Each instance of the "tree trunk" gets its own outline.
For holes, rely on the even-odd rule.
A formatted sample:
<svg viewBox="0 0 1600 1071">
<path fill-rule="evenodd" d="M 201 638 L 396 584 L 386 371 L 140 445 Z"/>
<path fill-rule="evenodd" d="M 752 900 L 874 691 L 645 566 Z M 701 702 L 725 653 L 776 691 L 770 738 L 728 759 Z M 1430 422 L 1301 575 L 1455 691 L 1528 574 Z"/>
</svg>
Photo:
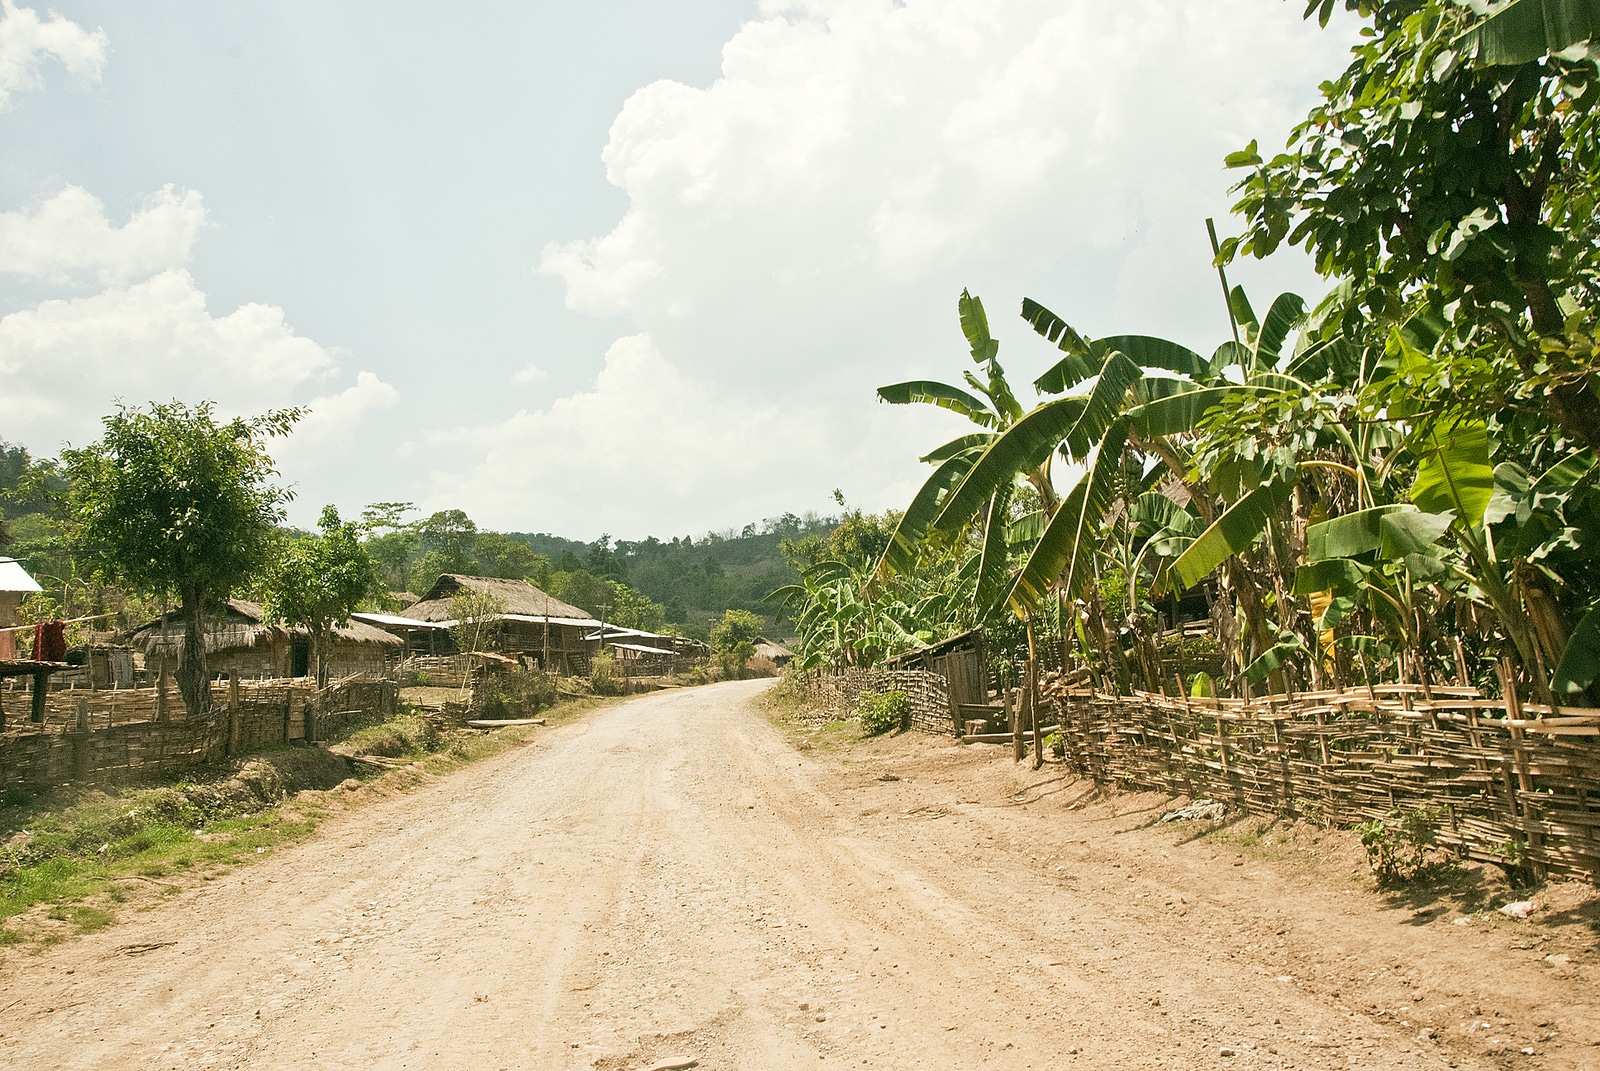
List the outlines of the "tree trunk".
<svg viewBox="0 0 1600 1071">
<path fill-rule="evenodd" d="M 322 624 L 313 630 L 312 639 L 312 652 L 315 659 L 316 671 L 316 683 L 319 690 L 328 687 L 328 673 L 327 668 L 328 628 Z"/>
<path fill-rule="evenodd" d="M 184 625 L 184 637 L 176 677 L 188 719 L 198 719 L 207 714 L 210 708 L 209 674 L 206 667 L 204 643 L 204 591 L 197 586 L 189 585 L 182 588 L 180 610 Z"/>
</svg>

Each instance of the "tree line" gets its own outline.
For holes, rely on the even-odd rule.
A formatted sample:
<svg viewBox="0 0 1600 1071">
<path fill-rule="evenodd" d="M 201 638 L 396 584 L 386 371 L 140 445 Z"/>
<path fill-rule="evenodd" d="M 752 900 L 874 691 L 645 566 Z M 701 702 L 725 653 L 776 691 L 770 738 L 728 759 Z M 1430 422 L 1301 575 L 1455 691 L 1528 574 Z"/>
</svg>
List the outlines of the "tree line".
<svg viewBox="0 0 1600 1071">
<path fill-rule="evenodd" d="M 463 510 L 444 510 L 420 517 L 409 502 L 375 502 L 351 520 L 327 505 L 314 532 L 285 524 L 291 492 L 281 484 L 267 448 L 272 439 L 289 434 L 304 410 L 284 409 L 252 418 L 220 419 L 211 405 L 173 402 L 119 410 L 104 418 L 102 437 L 86 448 L 65 450 L 59 459 L 35 459 L 23 447 L 0 443 L 0 550 L 20 558 L 46 589 L 23 605 L 26 620 L 89 618 L 102 631 L 129 630 L 173 611 L 184 624 L 184 652 L 174 672 L 185 704 L 199 714 L 209 700 L 203 638 L 206 620 L 230 596 L 259 601 L 270 619 L 307 629 L 319 679 L 332 631 L 359 609 L 400 609 L 445 573 L 526 579 L 562 600 L 620 627 L 682 632 L 739 651 L 768 624 L 748 611 L 793 572 L 780 547 L 828 529 L 833 519 L 787 515 L 738 531 L 634 543 L 602 537 L 593 543 L 481 530 Z M 534 549 L 539 543 L 560 549 L 555 559 Z"/>
</svg>

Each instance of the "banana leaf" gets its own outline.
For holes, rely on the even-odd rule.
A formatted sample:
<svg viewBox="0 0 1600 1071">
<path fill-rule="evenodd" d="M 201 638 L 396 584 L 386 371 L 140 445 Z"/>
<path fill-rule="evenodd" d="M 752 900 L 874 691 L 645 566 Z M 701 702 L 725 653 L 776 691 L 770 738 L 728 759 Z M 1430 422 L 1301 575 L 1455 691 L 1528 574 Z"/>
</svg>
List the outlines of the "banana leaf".
<svg viewBox="0 0 1600 1071">
<path fill-rule="evenodd" d="M 1518 65 L 1537 61 L 1547 54 L 1561 52 L 1577 44 L 1600 37 L 1600 4 L 1593 0 L 1513 0 L 1458 37 L 1454 45 L 1465 56 L 1485 66 Z"/>
<path fill-rule="evenodd" d="M 1191 390 L 1156 399 L 1129 410 L 1130 429 L 1145 438 L 1180 434 L 1194 430 L 1206 412 L 1222 405 L 1231 397 L 1276 393 L 1272 389 L 1249 386 L 1228 385 Z"/>
<path fill-rule="evenodd" d="M 964 289 L 958 302 L 958 309 L 961 328 L 969 344 L 974 362 L 980 364 L 995 360 L 998 349 L 998 341 L 992 338 L 981 300 Z"/>
<path fill-rule="evenodd" d="M 1110 504 L 1128 433 L 1128 420 L 1119 418 L 1107 430 L 1094 461 L 1065 498 L 1014 581 L 1008 602 L 1019 618 L 1029 616 L 1059 579 L 1064 596 L 1074 600 L 1093 578 L 1093 558 L 1098 549 L 1099 529 Z"/>
<path fill-rule="evenodd" d="M 1453 512 L 1431 513 L 1416 511 L 1401 511 L 1385 514 L 1379 518 L 1379 531 L 1380 537 L 1379 554 L 1383 559 L 1396 560 L 1429 552 L 1433 546 L 1449 529 L 1455 518 Z"/>
<path fill-rule="evenodd" d="M 1284 665 L 1293 654 L 1305 650 L 1304 644 L 1296 638 L 1277 643 L 1259 656 L 1244 671 L 1244 676 L 1253 683 L 1259 683 Z"/>
<path fill-rule="evenodd" d="M 1158 368 L 1184 375 L 1196 380 L 1205 380 L 1210 378 L 1210 363 L 1188 348 L 1166 339 L 1143 335 L 1117 335 L 1096 339 L 1095 347 L 1104 346 L 1108 352 L 1119 351 L 1127 355 L 1140 368 Z"/>
<path fill-rule="evenodd" d="M 1139 525 L 1150 535 L 1164 530 L 1180 535 L 1197 535 L 1199 519 L 1166 495 L 1157 491 L 1140 494 L 1130 508 L 1130 520 Z"/>
<path fill-rule="evenodd" d="M 915 569 L 921 545 L 946 496 L 967 474 L 982 452 L 982 447 L 973 446 L 946 459 L 927 479 L 901 517 L 878 563 L 877 570 L 880 576 L 891 572 L 908 573 Z"/>
<path fill-rule="evenodd" d="M 1182 588 L 1192 587 L 1230 557 L 1248 549 L 1280 507 L 1289 501 L 1295 484 L 1294 480 L 1279 480 L 1260 486 L 1233 505 L 1221 516 L 1173 563 L 1170 572 Z"/>
<path fill-rule="evenodd" d="M 1025 298 L 1022 304 L 1022 316 L 1036 332 L 1058 346 L 1063 352 L 1086 354 L 1090 348 L 1089 343 L 1061 317 L 1034 300 Z"/>
<path fill-rule="evenodd" d="M 1079 419 L 1065 437 L 1062 447 L 1065 454 L 1073 460 L 1084 461 L 1101 440 L 1107 427 L 1121 414 L 1129 388 L 1143 378 L 1142 370 L 1126 355 L 1119 352 L 1113 354 L 1103 367 Z"/>
<path fill-rule="evenodd" d="M 1292 293 L 1283 293 L 1276 298 L 1261 326 L 1259 336 L 1256 342 L 1257 367 L 1273 367 L 1280 361 L 1282 346 L 1290 332 L 1304 323 L 1306 318 L 1306 309 L 1304 299 Z"/>
<path fill-rule="evenodd" d="M 1087 403 L 1087 398 L 1075 396 L 1042 403 L 995 438 L 957 487 L 946 499 L 931 528 L 950 533 L 958 531 L 969 522 L 1001 485 L 1013 482 L 1018 474 L 1035 468 L 1044 462 L 1062 439 L 1078 423 Z"/>
<path fill-rule="evenodd" d="M 891 404 L 906 404 L 921 403 L 930 404 L 959 413 L 981 426 L 993 428 L 999 425 L 998 417 L 985 403 L 970 393 L 952 385 L 930 380 L 915 380 L 880 387 L 877 392 L 880 399 Z"/>
<path fill-rule="evenodd" d="M 1009 547 L 1007 533 L 1013 485 L 1007 484 L 998 489 L 990 500 L 982 547 L 978 579 L 974 592 L 974 605 L 982 613 L 992 607 L 1004 590 L 1009 568 Z"/>
<path fill-rule="evenodd" d="M 1581 695 L 1600 678 L 1600 605 L 1588 612 L 1573 631 L 1561 660 L 1555 670 L 1552 691 L 1559 696 Z"/>
<path fill-rule="evenodd" d="M 1381 520 L 1387 514 L 1416 509 L 1408 504 L 1389 504 L 1369 508 L 1340 516 L 1308 527 L 1306 535 L 1306 558 L 1313 563 L 1330 559 L 1353 558 L 1378 551 L 1382 543 Z"/>
<path fill-rule="evenodd" d="M 1409 497 L 1424 512 L 1439 514 L 1452 510 L 1464 525 L 1474 529 L 1481 525 L 1494 491 L 1494 471 L 1489 462 L 1489 444 L 1487 427 L 1483 422 L 1462 420 L 1448 429 L 1433 425 L 1411 449 L 1422 458 Z"/>
<path fill-rule="evenodd" d="M 973 447 L 986 447 L 996 436 L 991 432 L 977 432 L 959 437 L 937 448 L 918 459 L 923 462 L 937 464 Z"/>
<path fill-rule="evenodd" d="M 1360 590 L 1363 580 L 1363 572 L 1359 565 L 1348 558 L 1338 557 L 1311 563 L 1297 567 L 1293 593 L 1298 596 L 1309 596 L 1318 592 L 1331 591 L 1337 594 L 1353 594 Z"/>
</svg>

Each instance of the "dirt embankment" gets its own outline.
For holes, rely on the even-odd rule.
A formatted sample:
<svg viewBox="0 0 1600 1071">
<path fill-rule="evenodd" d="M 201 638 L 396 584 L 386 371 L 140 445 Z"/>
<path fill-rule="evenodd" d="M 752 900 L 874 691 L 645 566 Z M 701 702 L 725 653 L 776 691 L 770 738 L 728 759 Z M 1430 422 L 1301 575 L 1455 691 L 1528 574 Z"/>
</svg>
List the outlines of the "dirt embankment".
<svg viewBox="0 0 1600 1071">
<path fill-rule="evenodd" d="M 1346 837 L 1305 830 L 1149 826 L 1168 801 L 1151 797 L 1096 798 L 1089 786 L 1012 765 L 1000 749 L 964 748 L 920 735 L 845 745 L 838 731 L 784 736 L 751 704 L 763 681 L 657 694 L 606 709 L 412 793 L 328 821 L 313 841 L 184 894 L 108 931 L 0 965 L 9 1005 L 0 1010 L 0 1061 L 16 1067 L 643 1068 L 696 1057 L 702 1068 L 1168 1067 L 1591 1068 L 1600 1057 L 1594 904 L 1586 889 L 1556 887 L 1527 923 L 1469 910 L 1496 891 L 1468 884 L 1416 901 L 1376 894 Z"/>
</svg>

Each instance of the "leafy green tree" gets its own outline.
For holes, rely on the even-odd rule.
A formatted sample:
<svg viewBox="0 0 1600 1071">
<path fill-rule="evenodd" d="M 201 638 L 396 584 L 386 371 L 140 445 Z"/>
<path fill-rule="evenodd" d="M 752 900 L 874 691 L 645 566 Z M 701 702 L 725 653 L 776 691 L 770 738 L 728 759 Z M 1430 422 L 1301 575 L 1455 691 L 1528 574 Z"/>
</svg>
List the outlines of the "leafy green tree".
<svg viewBox="0 0 1600 1071">
<path fill-rule="evenodd" d="M 341 520 L 335 507 L 326 505 L 319 520 L 320 534 L 286 539 L 266 575 L 266 610 L 269 617 L 309 631 L 319 688 L 328 684 L 327 653 L 333 629 L 348 623 L 350 615 L 377 585 L 376 566 L 361 542 L 361 525 Z"/>
<path fill-rule="evenodd" d="M 419 534 L 409 528 L 403 528 L 378 535 L 369 535 L 364 544 L 384 583 L 391 590 L 398 591 L 413 587 L 412 564 L 417 558 L 421 543 Z M 435 572 L 426 580 L 429 584 L 439 573 Z"/>
<path fill-rule="evenodd" d="M 456 623 L 450 630 L 459 650 L 463 652 L 486 650 L 497 643 L 505 610 L 505 601 L 496 592 L 470 586 L 462 586 L 451 599 L 451 615 Z"/>
<path fill-rule="evenodd" d="M 68 482 L 64 511 L 73 545 L 102 576 L 118 578 L 131 589 L 155 597 L 176 597 L 184 624 L 184 641 L 176 678 L 188 713 L 197 717 L 208 712 L 210 695 L 203 640 L 206 609 L 257 575 L 271 558 L 275 527 L 291 494 L 274 482 L 276 472 L 265 442 L 288 433 L 302 413 L 296 409 L 273 411 L 258 417 L 219 423 L 209 402 L 192 407 L 174 401 L 141 409 L 122 408 L 103 419 L 103 437 L 86 448 L 63 451 L 62 468 Z"/>
<path fill-rule="evenodd" d="M 436 512 L 416 525 L 423 550 L 436 556 L 435 560 L 440 567 L 438 573 L 475 575 L 473 551 L 478 531 L 476 524 L 461 510 L 454 509 Z"/>
<path fill-rule="evenodd" d="M 1595 108 L 1600 101 L 1600 48 L 1589 38 L 1600 30 L 1600 14 L 1592 0 L 1519 0 L 1484 18 L 1485 4 L 1445 0 L 1344 0 L 1364 20 L 1367 34 L 1344 73 L 1322 85 L 1323 101 L 1292 134 L 1286 151 L 1264 160 L 1254 143 L 1227 161 L 1250 172 L 1237 188 L 1247 233 L 1222 245 L 1223 260 L 1240 252 L 1266 257 L 1285 241 L 1308 249 L 1322 274 L 1342 279 L 1338 324 L 1381 348 L 1390 328 L 1422 312 L 1440 323 L 1431 370 L 1408 389 L 1424 388 L 1415 408 L 1439 407 L 1447 418 L 1515 405 L 1540 410 L 1574 443 L 1600 447 L 1600 402 L 1594 388 L 1600 353 L 1594 344 L 1600 284 L 1600 143 Z M 1326 23 L 1334 2 L 1308 5 Z"/>
<path fill-rule="evenodd" d="M 761 617 L 747 611 L 731 609 L 724 613 L 723 618 L 710 630 L 710 645 L 721 661 L 726 676 L 738 676 L 742 674 L 744 664 L 754 653 L 754 640 L 759 637 L 765 626 Z"/>
<path fill-rule="evenodd" d="M 537 586 L 550 574 L 550 563 L 548 558 L 535 552 L 526 541 L 495 532 L 483 532 L 478 534 L 473 546 L 476 559 L 484 575 L 514 579 L 530 578 Z"/>
</svg>

